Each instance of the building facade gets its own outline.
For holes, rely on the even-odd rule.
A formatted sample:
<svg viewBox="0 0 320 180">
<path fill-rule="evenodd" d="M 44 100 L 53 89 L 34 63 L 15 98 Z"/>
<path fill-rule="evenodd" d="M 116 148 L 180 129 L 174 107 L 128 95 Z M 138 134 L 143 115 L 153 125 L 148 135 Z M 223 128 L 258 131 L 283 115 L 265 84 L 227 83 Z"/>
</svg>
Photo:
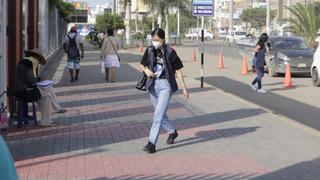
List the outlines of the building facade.
<svg viewBox="0 0 320 180">
<path fill-rule="evenodd" d="M 29 49 L 38 48 L 42 49 L 47 60 L 48 61 L 53 58 L 62 46 L 63 38 L 66 31 L 66 24 L 60 17 L 59 13 L 55 7 L 49 7 L 49 0 L 0 0 L 0 24 L 1 22 L 0 31 L 0 94 L 8 89 L 12 89 L 14 78 L 14 72 L 16 64 L 22 59 L 25 50 Z M 12 101 L 6 96 L 2 96 L 0 101 L 8 105 Z M 39 69 L 42 70 L 43 66 Z"/>
<path fill-rule="evenodd" d="M 7 1 L 5 0 L 0 0 L 0 95 L 1 95 L 6 91 L 7 81 L 7 57 L 6 44 L 7 38 L 6 34 L 7 34 L 6 28 L 7 20 Z M 0 106 L 2 102 L 3 103 L 6 104 L 6 96 L 4 95 L 0 97 Z"/>
</svg>

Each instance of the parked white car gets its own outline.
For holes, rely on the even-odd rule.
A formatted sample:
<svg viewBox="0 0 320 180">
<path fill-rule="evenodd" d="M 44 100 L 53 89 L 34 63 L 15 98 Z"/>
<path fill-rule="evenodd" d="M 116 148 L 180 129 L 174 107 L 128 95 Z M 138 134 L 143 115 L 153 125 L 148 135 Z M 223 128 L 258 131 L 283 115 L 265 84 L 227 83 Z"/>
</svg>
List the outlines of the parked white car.
<svg viewBox="0 0 320 180">
<path fill-rule="evenodd" d="M 214 34 L 206 30 L 204 30 L 204 39 L 207 40 L 212 40 L 214 38 Z M 198 37 L 201 38 L 201 30 L 198 34 Z"/>
<path fill-rule="evenodd" d="M 191 39 L 197 39 L 198 38 L 198 34 L 195 32 L 188 32 L 190 33 L 186 33 L 185 36 L 186 38 Z"/>
<path fill-rule="evenodd" d="M 238 32 L 231 32 L 231 34 L 228 34 L 227 37 L 227 41 L 229 41 L 231 43 L 238 43 L 240 39 L 245 38 L 246 38 L 246 34 L 247 36 L 246 32 L 240 31 L 236 31 Z"/>
<path fill-rule="evenodd" d="M 320 79 L 319 75 L 320 71 L 320 46 L 318 46 L 315 53 L 314 54 L 313 58 L 313 62 L 311 66 L 311 73 L 313 84 L 318 87 L 320 86 Z M 320 43 L 320 38 L 317 38 L 316 42 Z"/>
</svg>

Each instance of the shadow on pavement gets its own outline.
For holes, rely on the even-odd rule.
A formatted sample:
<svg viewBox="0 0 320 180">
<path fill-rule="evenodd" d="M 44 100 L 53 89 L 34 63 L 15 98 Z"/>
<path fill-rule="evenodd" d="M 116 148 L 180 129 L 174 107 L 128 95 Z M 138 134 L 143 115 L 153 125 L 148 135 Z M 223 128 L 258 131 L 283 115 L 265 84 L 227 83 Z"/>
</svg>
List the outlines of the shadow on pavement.
<svg viewBox="0 0 320 180">
<path fill-rule="evenodd" d="M 68 71 L 66 69 L 63 73 L 62 77 L 58 83 L 55 87 L 60 87 L 85 85 L 96 84 L 106 83 L 110 83 L 111 82 L 106 82 L 105 77 L 105 75 L 100 72 L 100 65 L 98 64 L 96 65 L 81 65 L 81 67 L 79 77 L 79 81 L 72 83 L 70 81 L 70 76 Z M 139 71 L 127 64 L 121 64 L 121 67 L 116 69 L 116 82 L 128 82 L 137 81 L 139 77 Z"/>
<path fill-rule="evenodd" d="M 222 138 L 234 138 L 248 133 L 255 132 L 259 127 L 241 127 L 237 128 L 232 128 L 222 129 L 207 131 L 202 131 L 195 133 L 196 137 L 192 137 L 187 139 L 179 140 L 181 141 L 176 141 L 174 145 L 164 148 L 157 149 L 157 151 L 162 151 L 181 147 L 191 145 L 208 141 L 210 141 Z"/>
<path fill-rule="evenodd" d="M 15 159 L 22 160 L 50 155 L 63 153 L 91 148 L 98 148 L 104 145 L 128 141 L 148 137 L 151 121 L 133 121 L 113 122 L 109 123 L 102 116 L 99 122 L 99 115 L 95 115 L 96 119 L 85 119 L 83 116 L 75 117 L 76 124 L 60 125 L 56 127 L 41 129 L 34 129 L 29 132 L 22 132 L 5 137 L 7 143 L 10 148 Z M 239 120 L 261 114 L 267 112 L 261 109 L 239 109 L 235 110 L 215 113 L 174 120 L 173 121 L 179 131 L 199 127 L 225 122 Z M 255 131 L 258 127 L 250 127 L 248 128 L 242 128 L 230 129 L 208 132 L 199 132 L 197 135 L 197 140 L 207 133 L 214 139 L 219 136 L 228 137 L 235 137 L 247 133 Z M 154 111 L 150 107 L 150 112 Z M 103 134 L 103 136 L 97 135 L 99 134 Z M 201 138 L 198 143 L 201 143 Z M 161 134 L 166 133 L 162 131 Z"/>
<path fill-rule="evenodd" d="M 318 159 L 313 159 L 315 160 L 301 162 L 288 167 L 283 168 L 279 170 L 274 171 L 267 174 L 256 177 L 251 179 L 252 180 L 260 180 L 279 179 L 302 180 L 302 179 L 307 180 L 319 180 L 320 178 L 320 170 L 319 172 L 320 166 L 320 158 L 316 158 Z"/>
<path fill-rule="evenodd" d="M 104 98 L 98 97 L 95 98 L 94 95 L 89 99 L 82 99 L 68 100 L 70 101 L 60 103 L 61 106 L 65 108 L 70 108 L 79 106 L 79 104 L 94 105 L 110 103 L 119 102 L 123 101 L 134 100 L 149 99 L 149 94 L 147 93 L 143 93 L 139 94 L 128 94 L 119 96 L 109 97 Z M 109 87 L 97 88 L 81 90 L 69 91 L 64 91 L 56 93 L 57 96 L 67 96 L 81 94 L 85 93 L 90 96 L 90 94 L 95 93 L 110 93 L 110 91 L 114 91 L 127 90 L 132 89 L 133 92 L 138 92 L 134 85 L 130 85 L 132 86 L 125 86 Z M 190 94 L 195 93 L 203 92 L 207 91 L 214 90 L 214 88 L 190 88 L 189 91 Z M 181 89 L 175 94 L 182 94 L 182 93 Z"/>
<path fill-rule="evenodd" d="M 174 174 L 162 175 L 158 174 L 150 175 L 133 175 L 135 176 L 129 175 L 124 175 L 116 177 L 112 177 L 111 179 L 116 180 L 133 180 L 150 179 L 154 180 L 159 179 L 163 179 L 167 180 L 171 179 L 186 180 L 195 179 L 193 180 L 200 179 L 248 179 L 251 177 L 257 176 L 254 174 L 240 173 L 234 174 L 227 173 L 223 174 L 207 173 L 209 174 L 201 173 L 197 173 L 195 174 L 191 174 L 193 175 L 187 174 L 176 175 Z M 102 177 L 100 178 L 96 178 L 92 180 L 107 180 L 111 178 Z M 193 171 L 189 172 L 192 173 L 192 172 Z"/>
<path fill-rule="evenodd" d="M 284 87 L 280 88 L 272 88 L 268 90 L 270 91 L 274 91 L 272 92 L 279 91 L 288 91 L 302 87 L 307 87 L 305 85 L 295 84 L 294 83 L 293 87 L 287 88 Z"/>
<path fill-rule="evenodd" d="M 319 121 L 320 113 L 320 109 L 316 107 L 282 96 L 275 93 L 269 92 L 265 94 L 259 94 L 251 90 L 248 84 L 243 83 L 226 77 L 220 76 L 213 77 L 206 77 L 205 82 L 217 88 L 224 90 L 224 91 L 235 95 L 243 99 L 251 102 L 268 109 L 275 113 L 280 114 L 298 122 L 315 129 L 320 130 L 320 125 Z"/>
</svg>

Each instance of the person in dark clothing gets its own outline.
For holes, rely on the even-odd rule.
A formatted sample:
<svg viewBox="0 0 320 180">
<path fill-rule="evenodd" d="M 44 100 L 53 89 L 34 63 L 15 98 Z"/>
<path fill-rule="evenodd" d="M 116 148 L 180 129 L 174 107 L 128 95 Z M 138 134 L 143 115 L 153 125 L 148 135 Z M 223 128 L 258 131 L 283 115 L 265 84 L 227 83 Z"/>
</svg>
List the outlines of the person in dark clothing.
<svg viewBox="0 0 320 180">
<path fill-rule="evenodd" d="M 150 132 L 148 144 L 142 149 L 149 153 L 154 153 L 156 150 L 156 144 L 159 134 L 160 128 L 162 127 L 170 134 L 167 140 L 167 144 L 173 144 L 175 139 L 178 135 L 177 131 L 170 121 L 166 113 L 168 109 L 169 102 L 172 94 L 178 90 L 178 86 L 175 78 L 175 74 L 177 74 L 178 79 L 183 89 L 184 98 L 189 99 L 189 94 L 187 88 L 184 81 L 182 71 L 183 65 L 180 59 L 176 53 L 174 49 L 165 44 L 165 32 L 160 28 L 155 30 L 151 33 L 152 39 L 152 45 L 147 48 L 140 63 L 141 70 L 145 72 L 148 77 L 146 84 L 146 88 L 149 92 L 150 98 L 155 109 L 153 119 L 153 123 Z"/>
<path fill-rule="evenodd" d="M 267 91 L 263 89 L 262 88 L 262 79 L 264 75 L 265 56 L 266 50 L 266 45 L 270 47 L 270 43 L 268 43 L 269 38 L 267 34 L 266 33 L 262 33 L 257 43 L 255 50 L 254 49 L 255 55 L 253 60 L 253 64 L 255 68 L 257 75 L 257 76 L 253 81 L 250 86 L 252 90 L 256 91 L 259 93 L 266 93 Z M 257 84 L 258 86 L 255 85 Z"/>
<path fill-rule="evenodd" d="M 55 112 L 60 113 L 64 113 L 67 111 L 62 108 L 57 101 L 52 85 L 48 86 L 44 88 L 36 86 L 40 80 L 44 80 L 44 77 L 42 76 L 37 77 L 36 70 L 39 64 L 44 65 L 46 62 L 44 58 L 40 49 L 34 48 L 36 49 L 26 51 L 26 55 L 16 66 L 14 80 L 14 92 L 17 97 L 22 99 L 26 102 L 31 101 L 35 101 L 39 107 L 41 114 L 41 118 L 40 125 L 47 126 L 53 126 L 55 125 L 52 120 L 52 114 Z"/>
</svg>

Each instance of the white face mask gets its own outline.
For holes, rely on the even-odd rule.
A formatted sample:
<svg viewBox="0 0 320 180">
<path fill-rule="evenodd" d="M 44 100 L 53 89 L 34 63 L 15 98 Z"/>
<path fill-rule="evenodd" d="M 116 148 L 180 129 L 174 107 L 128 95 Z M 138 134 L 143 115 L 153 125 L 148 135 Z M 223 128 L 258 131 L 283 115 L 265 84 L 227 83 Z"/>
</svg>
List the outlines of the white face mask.
<svg viewBox="0 0 320 180">
<path fill-rule="evenodd" d="M 152 43 L 155 48 L 156 49 L 160 48 L 162 44 L 160 41 L 152 41 Z"/>
</svg>

